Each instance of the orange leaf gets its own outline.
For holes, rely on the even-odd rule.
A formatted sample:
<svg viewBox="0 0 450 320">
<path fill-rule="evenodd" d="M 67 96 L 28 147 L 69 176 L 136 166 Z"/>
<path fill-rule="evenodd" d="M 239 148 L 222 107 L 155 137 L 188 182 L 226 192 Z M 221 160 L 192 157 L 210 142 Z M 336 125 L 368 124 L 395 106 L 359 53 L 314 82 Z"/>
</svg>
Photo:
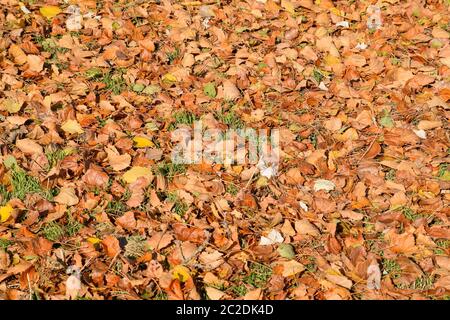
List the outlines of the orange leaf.
<svg viewBox="0 0 450 320">
<path fill-rule="evenodd" d="M 104 240 L 103 238 L 102 244 L 104 247 L 106 251 L 106 253 L 110 258 L 114 258 L 121 250 L 119 242 L 114 236 L 108 235 L 110 236 L 106 236 Z"/>
</svg>

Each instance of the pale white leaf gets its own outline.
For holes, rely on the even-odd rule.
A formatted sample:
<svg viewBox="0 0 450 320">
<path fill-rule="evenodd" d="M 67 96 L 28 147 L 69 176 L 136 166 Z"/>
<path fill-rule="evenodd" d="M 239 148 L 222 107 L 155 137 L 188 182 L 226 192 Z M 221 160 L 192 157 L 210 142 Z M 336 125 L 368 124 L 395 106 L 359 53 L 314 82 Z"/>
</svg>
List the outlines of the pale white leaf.
<svg viewBox="0 0 450 320">
<path fill-rule="evenodd" d="M 272 245 L 276 243 L 283 243 L 284 239 L 279 231 L 272 229 L 267 236 L 268 237 L 263 236 L 261 237 L 259 245 Z"/>
<path fill-rule="evenodd" d="M 314 191 L 324 190 L 328 192 L 334 190 L 336 187 L 336 185 L 331 181 L 323 179 L 319 179 L 315 181 L 314 188 L 313 186 Z"/>
</svg>

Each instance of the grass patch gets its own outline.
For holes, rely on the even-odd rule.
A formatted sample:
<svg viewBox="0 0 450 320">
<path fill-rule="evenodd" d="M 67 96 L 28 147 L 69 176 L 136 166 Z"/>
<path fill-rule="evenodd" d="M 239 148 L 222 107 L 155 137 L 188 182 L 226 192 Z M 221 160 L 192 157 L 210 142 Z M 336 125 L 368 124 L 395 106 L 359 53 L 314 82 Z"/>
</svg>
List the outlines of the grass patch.
<svg viewBox="0 0 450 320">
<path fill-rule="evenodd" d="M 385 180 L 394 181 L 396 176 L 396 171 L 395 169 L 391 169 L 387 172 L 386 172 L 385 176 Z"/>
<path fill-rule="evenodd" d="M 117 95 L 121 93 L 127 86 L 123 75 L 125 71 L 122 69 L 118 69 L 113 71 L 109 70 L 105 72 L 99 68 L 95 67 L 89 69 L 84 73 L 88 80 L 93 80 L 102 82 L 106 85 L 106 90 L 110 91 Z"/>
<path fill-rule="evenodd" d="M 150 250 L 150 249 L 146 242 L 144 237 L 140 235 L 137 235 L 133 236 L 127 237 L 127 244 L 126 244 L 124 249 L 125 249 L 124 255 L 129 258 L 134 259 L 138 258 L 142 256 L 148 251 Z"/>
<path fill-rule="evenodd" d="M 174 203 L 174 205 L 172 208 L 172 212 L 176 213 L 177 215 L 182 216 L 186 213 L 189 208 L 189 205 L 187 204 L 178 197 L 176 193 L 169 193 L 167 196 L 166 200 L 169 202 Z"/>
<path fill-rule="evenodd" d="M 311 256 L 308 257 L 309 263 L 306 264 L 305 267 L 307 271 L 313 273 L 317 271 L 317 266 L 315 257 Z"/>
<path fill-rule="evenodd" d="M 12 188 L 11 198 L 19 198 L 20 200 L 24 200 L 27 194 L 31 194 L 36 193 L 48 200 L 51 200 L 53 197 L 51 191 L 43 189 L 38 179 L 34 177 L 27 174 L 24 170 L 14 164 L 10 171 Z"/>
<path fill-rule="evenodd" d="M 395 260 L 388 259 L 384 259 L 382 260 L 383 274 L 392 276 L 390 277 L 394 279 L 401 277 L 401 269 L 399 265 Z"/>
<path fill-rule="evenodd" d="M 436 245 L 441 248 L 444 249 L 448 249 L 450 246 L 450 240 L 446 239 L 440 239 L 436 241 Z"/>
<path fill-rule="evenodd" d="M 42 50 L 44 51 L 52 54 L 52 58 L 55 58 L 57 53 L 64 53 L 69 51 L 69 49 L 61 47 L 59 47 L 56 41 L 52 38 L 46 38 L 40 35 L 35 35 L 34 37 L 34 41 L 35 41 L 37 45 L 41 46 Z"/>
<path fill-rule="evenodd" d="M 70 216 L 69 214 L 68 221 L 65 226 L 65 233 L 69 236 L 71 237 L 78 233 L 83 227 L 83 224 L 74 219 L 73 219 L 71 215 Z"/>
<path fill-rule="evenodd" d="M 242 285 L 238 285 L 232 286 L 228 289 L 236 295 L 240 297 L 245 295 L 248 291 L 245 285 L 241 284 Z"/>
<path fill-rule="evenodd" d="M 66 224 L 64 225 L 60 223 L 53 221 L 49 223 L 45 224 L 41 232 L 44 236 L 46 238 L 51 241 L 56 242 L 60 240 L 66 236 L 72 237 L 77 233 L 83 228 L 83 224 L 77 221 L 69 214 L 67 220 Z"/>
<path fill-rule="evenodd" d="M 51 222 L 46 224 L 42 230 L 42 235 L 43 233 L 44 237 L 53 242 L 59 241 L 63 236 L 64 238 L 65 232 L 64 227 L 60 224 L 56 222 Z"/>
<path fill-rule="evenodd" d="M 176 50 L 166 53 L 168 61 L 171 66 L 175 60 L 180 56 L 180 50 L 178 47 L 174 49 Z"/>
<path fill-rule="evenodd" d="M 161 291 L 160 291 L 154 296 L 153 300 L 168 300 L 168 296 L 165 292 Z"/>
<path fill-rule="evenodd" d="M 225 112 L 222 109 L 220 112 L 216 112 L 216 118 L 221 122 L 225 124 L 230 128 L 235 129 L 239 129 L 244 127 L 244 124 L 240 117 L 232 110 Z"/>
<path fill-rule="evenodd" d="M 230 183 L 226 185 L 226 192 L 233 196 L 236 196 L 239 191 L 238 185 L 237 187 L 234 183 Z"/>
<path fill-rule="evenodd" d="M 120 216 L 127 210 L 127 206 L 123 202 L 114 200 L 108 203 L 106 209 L 106 213 L 113 216 Z"/>
<path fill-rule="evenodd" d="M 410 286 L 411 289 L 420 290 L 427 290 L 432 288 L 434 280 L 433 277 L 432 277 L 428 275 L 424 275 L 424 276 L 417 278 L 414 283 Z"/>
<path fill-rule="evenodd" d="M 446 250 L 450 247 L 450 240 L 444 239 L 440 239 L 435 242 L 438 248 L 436 248 L 434 249 L 434 253 L 438 255 L 444 255 L 446 254 Z"/>
<path fill-rule="evenodd" d="M 186 167 L 184 164 L 165 163 L 161 164 L 157 167 L 157 173 L 165 177 L 170 181 L 177 175 L 184 174 L 186 171 Z"/>
<path fill-rule="evenodd" d="M 417 219 L 421 217 L 421 215 L 414 212 L 411 208 L 407 207 L 402 207 L 401 212 L 402 210 L 402 213 L 407 219 L 411 221 L 415 221 Z"/>
<path fill-rule="evenodd" d="M 269 267 L 265 265 L 258 263 L 254 262 L 251 262 L 250 267 L 250 274 L 247 276 L 243 278 L 243 282 L 252 285 L 253 287 L 260 288 L 264 287 L 270 278 L 272 274 L 272 269 Z"/>
<path fill-rule="evenodd" d="M 322 71 L 318 69 L 314 69 L 312 75 L 316 82 L 319 83 L 324 79 L 324 75 Z"/>
<path fill-rule="evenodd" d="M 318 143 L 317 135 L 314 131 L 313 133 L 311 133 L 309 137 L 308 137 L 311 142 L 311 143 L 314 147 L 315 148 L 316 148 Z"/>
<path fill-rule="evenodd" d="M 174 121 L 170 124 L 168 129 L 171 131 L 177 128 L 178 125 L 183 124 L 188 125 L 192 125 L 197 119 L 196 115 L 190 112 L 186 111 L 182 111 L 178 112 L 174 112 L 173 117 Z"/>
<path fill-rule="evenodd" d="M 58 46 L 57 42 L 52 38 L 46 38 L 40 35 L 36 35 L 34 38 L 35 43 L 42 48 L 43 51 L 50 53 L 50 58 L 46 59 L 45 64 L 46 67 L 50 67 L 52 65 L 56 65 L 60 69 L 67 69 L 69 63 L 59 61 L 58 54 L 67 53 L 69 49 Z"/>
<path fill-rule="evenodd" d="M 438 176 L 438 177 L 444 180 L 445 180 L 449 181 L 450 177 L 449 163 L 442 163 L 439 165 Z"/>
<path fill-rule="evenodd" d="M 6 250 L 12 243 L 12 241 L 6 239 L 0 238 L 0 248 Z"/>
<path fill-rule="evenodd" d="M 6 204 L 11 198 L 11 193 L 7 191 L 6 186 L 2 184 L 0 186 L 0 206 L 2 206 Z"/>
<path fill-rule="evenodd" d="M 127 187 L 126 189 L 122 196 L 119 200 L 113 200 L 108 203 L 106 209 L 105 208 L 106 213 L 111 215 L 115 217 L 119 217 L 119 216 L 123 215 L 124 212 L 128 210 L 128 205 L 127 207 L 126 203 L 129 199 L 131 197 L 131 193 L 129 189 Z M 108 185 L 112 184 L 112 180 L 111 179 L 111 183 L 109 179 L 108 184 Z"/>
<path fill-rule="evenodd" d="M 123 77 L 123 72 L 121 71 L 114 73 L 113 73 L 109 71 L 103 75 L 103 77 L 102 82 L 106 84 L 106 89 L 113 92 L 113 93 L 117 95 L 121 93 L 126 87 L 126 83 L 124 78 Z"/>
<path fill-rule="evenodd" d="M 115 228 L 113 224 L 109 222 L 100 222 L 95 226 L 96 232 L 96 236 L 100 238 L 104 236 L 105 235 L 111 234 L 115 232 Z"/>
<path fill-rule="evenodd" d="M 45 154 L 48 160 L 49 165 L 48 166 L 48 170 L 49 170 L 55 166 L 67 156 L 71 154 L 72 154 L 72 150 L 68 149 L 57 149 L 57 150 L 46 152 Z"/>
<path fill-rule="evenodd" d="M 97 80 L 102 78 L 103 77 L 103 73 L 102 69 L 96 67 L 88 69 L 85 73 L 85 76 L 90 80 Z"/>
</svg>

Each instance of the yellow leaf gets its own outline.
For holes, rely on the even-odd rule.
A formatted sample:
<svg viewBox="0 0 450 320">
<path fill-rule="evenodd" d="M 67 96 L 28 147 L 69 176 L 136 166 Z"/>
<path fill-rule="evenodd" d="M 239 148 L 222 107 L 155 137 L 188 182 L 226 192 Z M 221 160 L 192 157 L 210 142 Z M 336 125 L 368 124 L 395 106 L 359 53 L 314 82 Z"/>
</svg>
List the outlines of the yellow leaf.
<svg viewBox="0 0 450 320">
<path fill-rule="evenodd" d="M 84 131 L 79 123 L 75 120 L 68 120 L 60 127 L 67 133 L 72 134 L 76 134 L 76 133 L 80 134 L 84 132 Z"/>
<path fill-rule="evenodd" d="M 338 9 L 334 7 L 332 8 L 330 8 L 330 12 L 337 16 L 342 16 L 341 11 Z"/>
<path fill-rule="evenodd" d="M 290 1 L 284 0 L 281 1 L 281 5 L 288 13 L 293 14 L 295 14 L 295 9 L 293 5 Z"/>
<path fill-rule="evenodd" d="M 349 128 L 342 134 L 336 134 L 334 135 L 335 139 L 342 142 L 349 141 L 353 141 L 358 139 L 359 137 L 357 130 L 353 128 Z"/>
<path fill-rule="evenodd" d="M 40 13 L 45 17 L 50 19 L 54 17 L 60 13 L 61 11 L 61 9 L 59 7 L 55 6 L 44 6 L 40 8 Z"/>
<path fill-rule="evenodd" d="M 191 277 L 190 272 L 188 268 L 181 265 L 176 265 L 172 271 L 172 274 L 174 279 L 178 279 L 182 282 L 185 282 Z"/>
<path fill-rule="evenodd" d="M 178 221 L 181 222 L 183 222 L 183 220 L 179 214 L 173 213 L 172 212 L 172 217 Z"/>
<path fill-rule="evenodd" d="M 177 82 L 177 78 L 172 74 L 170 73 L 165 74 L 162 78 L 162 81 L 165 83 L 171 84 Z"/>
<path fill-rule="evenodd" d="M 128 183 L 132 183 L 136 181 L 138 178 L 143 177 L 151 178 L 152 176 L 152 172 L 150 168 L 138 166 L 133 166 L 132 168 L 125 173 L 124 173 L 123 177 L 122 177 L 124 181 Z"/>
<path fill-rule="evenodd" d="M 327 55 L 324 59 L 326 65 L 328 66 L 332 66 L 340 63 L 340 62 L 339 58 L 332 55 Z"/>
<path fill-rule="evenodd" d="M 20 111 L 22 104 L 18 102 L 14 99 L 8 99 L 3 102 L 4 109 L 5 109 L 10 113 L 15 113 L 19 111 Z"/>
<path fill-rule="evenodd" d="M 9 52 L 12 57 L 13 57 L 16 64 L 21 65 L 27 62 L 27 56 L 24 52 L 18 45 L 12 44 L 9 49 Z"/>
<path fill-rule="evenodd" d="M 134 137 L 133 140 L 135 142 L 135 146 L 139 148 L 153 147 L 155 146 L 153 142 L 149 139 L 144 137 Z"/>
<path fill-rule="evenodd" d="M 10 216 L 13 210 L 12 206 L 9 204 L 6 205 L 1 207 L 0 208 L 0 222 L 5 222 Z"/>
<path fill-rule="evenodd" d="M 90 237 L 86 239 L 88 240 L 87 241 L 95 245 L 96 244 L 101 242 L 102 240 L 98 238 L 94 237 Z"/>
</svg>

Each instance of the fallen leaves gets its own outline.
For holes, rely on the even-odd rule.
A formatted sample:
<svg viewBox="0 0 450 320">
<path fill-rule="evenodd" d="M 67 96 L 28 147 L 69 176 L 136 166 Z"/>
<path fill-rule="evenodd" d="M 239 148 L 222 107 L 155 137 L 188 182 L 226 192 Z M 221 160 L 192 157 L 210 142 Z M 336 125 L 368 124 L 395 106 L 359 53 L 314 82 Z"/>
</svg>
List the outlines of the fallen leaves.
<svg viewBox="0 0 450 320">
<path fill-rule="evenodd" d="M 143 177 L 148 178 L 146 179 L 151 180 L 153 177 L 152 171 L 150 168 L 138 166 L 133 166 L 133 167 L 123 174 L 122 178 L 125 182 L 130 183 L 131 183 L 135 182 L 138 178 Z"/>
<path fill-rule="evenodd" d="M 68 120 L 62 124 L 61 129 L 65 131 L 66 133 L 71 134 L 82 134 L 84 131 L 80 124 L 75 120 Z"/>
<path fill-rule="evenodd" d="M 105 148 L 105 152 L 107 153 L 109 165 L 113 168 L 114 171 L 120 171 L 125 169 L 130 165 L 131 161 L 131 157 L 129 154 L 125 154 L 121 155 L 120 154 L 114 146 L 110 146 L 112 147 L 107 147 Z"/>
<path fill-rule="evenodd" d="M 108 257 L 113 258 L 117 256 L 117 255 L 121 250 L 119 242 L 117 238 L 111 235 L 109 235 L 104 238 L 101 243 L 104 247 L 107 255 Z"/>
<path fill-rule="evenodd" d="M 133 230 L 136 226 L 136 220 L 134 216 L 133 212 L 129 211 L 127 212 L 116 220 L 117 222 L 117 224 L 126 229 Z"/>
<path fill-rule="evenodd" d="M 442 122 L 440 121 L 433 121 L 423 120 L 418 123 L 417 128 L 420 130 L 428 130 L 441 127 L 442 126 Z"/>
<path fill-rule="evenodd" d="M 295 257 L 295 253 L 292 245 L 283 243 L 281 244 L 280 244 L 277 250 L 281 257 L 288 259 L 292 259 Z"/>
<path fill-rule="evenodd" d="M 370 264 L 367 270 L 367 276 L 368 274 L 367 283 L 367 288 L 370 289 L 375 289 L 377 290 L 381 289 L 381 272 L 378 264 L 376 262 L 371 264 Z"/>
<path fill-rule="evenodd" d="M 0 207 L 0 222 L 2 223 L 8 220 L 8 219 L 11 215 L 12 211 L 13 213 L 13 208 L 10 204 L 6 204 L 6 205 Z"/>
<path fill-rule="evenodd" d="M 94 167 L 87 170 L 85 174 L 83 175 L 82 180 L 86 183 L 91 186 L 94 186 L 101 187 L 106 185 L 109 179 L 108 175 L 106 173 L 99 169 Z"/>
<path fill-rule="evenodd" d="M 314 191 L 316 191 L 316 192 L 321 190 L 330 191 L 334 190 L 336 187 L 336 185 L 331 181 L 323 179 L 319 179 L 315 181 L 314 186 Z"/>
<path fill-rule="evenodd" d="M 401 234 L 398 234 L 393 230 L 387 234 L 386 237 L 389 242 L 390 242 L 390 246 L 389 250 L 395 253 L 410 254 L 411 254 L 416 251 L 414 235 L 410 232 L 406 232 Z"/>
<path fill-rule="evenodd" d="M 28 66 L 28 70 L 34 72 L 41 72 L 43 69 L 44 64 L 44 60 L 41 56 L 33 55 L 28 55 L 27 58 Z"/>
<path fill-rule="evenodd" d="M 60 190 L 59 194 L 54 198 L 55 201 L 60 204 L 64 204 L 68 206 L 72 206 L 78 204 L 79 200 L 77 196 L 76 197 L 75 189 L 71 187 L 62 187 Z"/>
<path fill-rule="evenodd" d="M 61 9 L 59 7 L 50 5 L 48 6 L 42 6 L 39 10 L 41 14 L 45 17 L 50 19 L 56 16 L 60 13 L 61 13 Z"/>
<path fill-rule="evenodd" d="M 172 271 L 172 275 L 174 279 L 177 279 L 181 281 L 181 282 L 185 282 L 189 279 L 191 278 L 190 271 L 187 267 L 180 265 L 176 265 Z"/>
<path fill-rule="evenodd" d="M 295 229 L 298 234 L 303 235 L 309 235 L 315 237 L 319 236 L 321 234 L 320 233 L 316 226 L 315 227 L 312 223 L 305 219 L 301 219 L 303 220 L 299 220 L 295 221 Z"/>
<path fill-rule="evenodd" d="M 180 223 L 177 223 L 172 226 L 177 239 L 183 241 L 191 241 L 191 242 L 200 244 L 203 243 L 206 239 L 207 235 L 204 230 L 201 229 L 196 227 L 188 227 Z"/>
<path fill-rule="evenodd" d="M 282 276 L 284 277 L 288 277 L 293 276 L 305 270 L 305 267 L 300 263 L 294 260 L 288 260 L 290 261 L 281 262 L 280 264 L 282 267 Z"/>
<path fill-rule="evenodd" d="M 406 2 L 384 1 L 381 20 L 371 17 L 382 9 L 362 2 L 295 0 L 259 0 L 238 3 L 225 1 L 206 4 L 199 1 L 139 1 L 130 6 L 119 3 L 112 6 L 96 7 L 93 1 L 61 6 L 58 2 L 5 4 L 0 55 L 3 70 L 0 83 L 0 137 L 3 146 L 0 163 L 0 298 L 28 297 L 31 289 L 43 299 L 108 299 L 119 298 L 218 299 L 442 299 L 450 287 L 448 210 L 450 173 L 448 132 L 450 57 L 447 6 L 445 2 L 424 2 L 417 8 Z M 241 163 L 199 160 L 195 163 L 182 163 L 173 157 L 177 142 L 188 150 L 199 146 L 190 139 L 200 133 L 190 129 L 201 120 L 202 150 L 234 143 L 236 153 L 246 159 Z M 249 151 L 252 146 L 260 152 L 264 138 L 253 138 L 249 129 L 270 134 L 279 131 L 279 160 L 274 162 Z M 234 138 L 241 128 L 248 135 L 243 143 Z M 185 130 L 186 135 L 172 141 L 175 129 Z M 73 267 L 65 276 L 60 261 Z"/>
<path fill-rule="evenodd" d="M 134 137 L 133 140 L 135 143 L 135 147 L 140 148 L 153 147 L 155 146 L 153 142 L 149 139 L 145 137 L 141 137 L 137 136 L 138 137 Z"/>
<path fill-rule="evenodd" d="M 6 110 L 10 113 L 15 113 L 19 112 L 22 106 L 22 104 L 16 100 L 11 98 L 3 101 L 2 105 L 2 109 Z"/>
<path fill-rule="evenodd" d="M 268 233 L 268 235 L 267 236 L 263 236 L 261 237 L 259 245 L 272 245 L 278 243 L 282 243 L 284 240 L 281 234 L 277 230 L 273 229 Z"/>
<path fill-rule="evenodd" d="M 26 138 L 25 139 L 21 139 L 16 141 L 16 146 L 24 153 L 28 155 L 39 154 L 43 153 L 43 149 L 41 145 L 40 145 L 36 142 L 30 139 Z"/>
<path fill-rule="evenodd" d="M 222 88 L 222 94 L 224 99 L 227 100 L 235 100 L 241 97 L 241 95 L 238 89 L 234 83 L 229 80 L 225 80 L 223 83 Z"/>
</svg>

